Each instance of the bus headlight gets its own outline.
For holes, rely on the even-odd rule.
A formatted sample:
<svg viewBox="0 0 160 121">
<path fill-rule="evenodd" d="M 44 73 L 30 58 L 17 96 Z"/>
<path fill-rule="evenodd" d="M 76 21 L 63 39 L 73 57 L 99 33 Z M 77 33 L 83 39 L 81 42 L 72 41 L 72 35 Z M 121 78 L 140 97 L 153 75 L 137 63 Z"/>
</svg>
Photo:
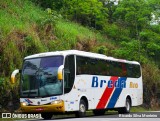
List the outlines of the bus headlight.
<svg viewBox="0 0 160 121">
<path fill-rule="evenodd" d="M 58 104 L 64 102 L 61 100 L 56 100 L 52 102 L 50 103 L 52 104 Z"/>
<path fill-rule="evenodd" d="M 27 106 L 28 104 L 26 102 L 22 102 L 22 106 Z"/>
</svg>

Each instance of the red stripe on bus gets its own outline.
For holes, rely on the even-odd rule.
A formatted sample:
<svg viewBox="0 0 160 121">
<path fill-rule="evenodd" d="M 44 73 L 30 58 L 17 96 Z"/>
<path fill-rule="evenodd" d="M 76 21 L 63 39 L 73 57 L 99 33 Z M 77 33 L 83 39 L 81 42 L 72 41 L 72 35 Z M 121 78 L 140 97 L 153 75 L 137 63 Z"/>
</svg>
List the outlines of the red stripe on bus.
<svg viewBox="0 0 160 121">
<path fill-rule="evenodd" d="M 96 108 L 97 109 L 104 109 L 108 100 L 112 93 L 114 89 L 114 87 L 110 88 L 108 88 L 108 85 L 103 93 L 103 95 L 102 95 L 100 100 Z M 113 76 L 109 79 L 113 81 L 113 84 L 117 79 L 118 81 L 118 77 L 113 77 Z"/>
</svg>

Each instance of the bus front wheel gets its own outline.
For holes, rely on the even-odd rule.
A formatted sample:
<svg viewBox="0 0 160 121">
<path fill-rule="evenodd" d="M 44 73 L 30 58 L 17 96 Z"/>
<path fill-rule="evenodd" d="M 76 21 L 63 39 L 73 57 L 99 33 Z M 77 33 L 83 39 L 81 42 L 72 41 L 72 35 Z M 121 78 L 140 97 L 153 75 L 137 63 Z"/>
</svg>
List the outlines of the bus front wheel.
<svg viewBox="0 0 160 121">
<path fill-rule="evenodd" d="M 80 110 L 76 112 L 76 117 L 85 117 L 87 108 L 86 104 L 84 100 L 80 100 L 79 109 Z"/>
</svg>

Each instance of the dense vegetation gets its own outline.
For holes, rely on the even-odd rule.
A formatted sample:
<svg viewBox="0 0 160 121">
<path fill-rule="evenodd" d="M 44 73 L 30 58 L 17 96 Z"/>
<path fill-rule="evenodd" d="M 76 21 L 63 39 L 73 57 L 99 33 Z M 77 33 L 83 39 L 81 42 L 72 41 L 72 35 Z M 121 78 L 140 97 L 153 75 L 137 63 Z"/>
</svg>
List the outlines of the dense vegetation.
<svg viewBox="0 0 160 121">
<path fill-rule="evenodd" d="M 105 55 L 120 58 L 139 61 L 142 65 L 144 88 L 144 107 L 149 108 L 158 108 L 159 104 L 158 99 L 158 88 L 160 88 L 160 23 L 159 17 L 160 15 L 160 2 L 156 0 L 123 0 L 116 2 L 113 0 L 7 0 L 3 1 L 1 0 L 0 3 L 0 101 L 1 99 L 0 106 L 4 109 L 11 109 L 12 103 L 17 103 L 17 108 L 14 104 L 14 109 L 18 108 L 19 91 L 19 81 L 14 85 L 9 84 L 10 75 L 13 70 L 22 66 L 22 61 L 24 57 L 35 53 L 59 50 L 74 49 L 89 51 L 105 54 Z"/>
</svg>

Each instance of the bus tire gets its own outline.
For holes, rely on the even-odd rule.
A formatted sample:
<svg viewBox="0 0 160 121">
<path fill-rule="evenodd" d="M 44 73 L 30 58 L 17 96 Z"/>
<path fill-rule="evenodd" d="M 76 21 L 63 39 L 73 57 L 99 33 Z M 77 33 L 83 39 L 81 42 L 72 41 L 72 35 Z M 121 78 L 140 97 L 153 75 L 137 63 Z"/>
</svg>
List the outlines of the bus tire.
<svg viewBox="0 0 160 121">
<path fill-rule="evenodd" d="M 96 116 L 104 115 L 106 110 L 104 109 L 100 109 L 98 110 L 93 110 L 93 114 Z"/>
<path fill-rule="evenodd" d="M 81 117 L 85 117 L 86 116 L 86 112 L 87 108 L 86 103 L 84 100 L 80 100 L 79 109 L 80 110 L 76 112 L 76 117 L 79 117 L 77 118 Z"/>
<path fill-rule="evenodd" d="M 131 102 L 129 98 L 126 99 L 125 107 L 121 108 L 118 110 L 119 114 L 126 114 L 130 112 L 131 106 Z"/>
<path fill-rule="evenodd" d="M 42 118 L 46 120 L 50 120 L 52 118 L 53 114 L 54 113 L 48 113 L 50 112 L 46 113 L 48 112 L 44 113 L 41 113 Z"/>
</svg>

